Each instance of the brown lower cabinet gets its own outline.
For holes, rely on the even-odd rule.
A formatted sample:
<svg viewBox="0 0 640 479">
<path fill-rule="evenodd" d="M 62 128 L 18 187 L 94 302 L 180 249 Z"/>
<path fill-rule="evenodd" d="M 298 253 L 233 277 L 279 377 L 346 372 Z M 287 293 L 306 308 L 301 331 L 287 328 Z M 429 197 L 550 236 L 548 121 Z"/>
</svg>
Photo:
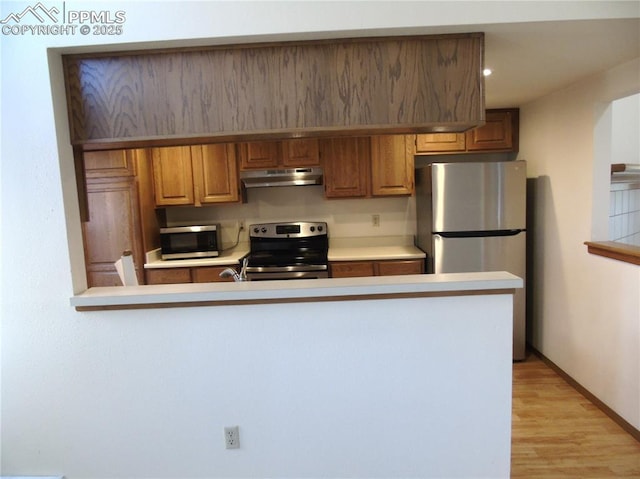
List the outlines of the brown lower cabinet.
<svg viewBox="0 0 640 479">
<path fill-rule="evenodd" d="M 184 268 L 171 268 L 149 269 L 145 270 L 146 280 L 146 284 L 166 284 L 189 283 L 220 282 L 229 281 L 233 281 L 233 278 L 222 278 L 218 275 L 229 266 L 200 266 L 202 267 Z"/>
<path fill-rule="evenodd" d="M 414 260 L 395 260 L 373 261 L 356 261 L 330 262 L 330 269 L 331 277 L 336 278 L 378 276 L 420 274 L 424 273 L 424 261 L 420 259 Z"/>
</svg>

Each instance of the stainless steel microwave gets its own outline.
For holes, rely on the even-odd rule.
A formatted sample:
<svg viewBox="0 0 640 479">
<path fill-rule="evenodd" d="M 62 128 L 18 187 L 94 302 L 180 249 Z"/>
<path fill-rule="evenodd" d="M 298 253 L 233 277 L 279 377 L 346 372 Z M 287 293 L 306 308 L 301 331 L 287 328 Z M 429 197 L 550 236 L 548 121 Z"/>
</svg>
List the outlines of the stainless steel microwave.
<svg viewBox="0 0 640 479">
<path fill-rule="evenodd" d="M 160 229 L 161 251 L 161 256 L 163 260 L 177 259 L 188 259 L 214 257 L 219 256 L 219 252 L 221 248 L 220 233 L 220 224 L 214 224 L 212 225 L 169 227 Z"/>
</svg>

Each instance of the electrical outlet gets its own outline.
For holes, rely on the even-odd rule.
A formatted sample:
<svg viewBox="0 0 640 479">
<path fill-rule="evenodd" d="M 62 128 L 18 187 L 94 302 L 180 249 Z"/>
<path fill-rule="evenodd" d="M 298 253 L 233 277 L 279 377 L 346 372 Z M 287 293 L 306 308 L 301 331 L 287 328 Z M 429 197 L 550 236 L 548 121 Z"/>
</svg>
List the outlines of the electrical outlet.
<svg viewBox="0 0 640 479">
<path fill-rule="evenodd" d="M 225 447 L 227 449 L 235 449 L 240 447 L 239 438 L 239 426 L 234 426 L 230 427 L 224 427 Z"/>
<path fill-rule="evenodd" d="M 245 229 L 245 222 L 244 220 L 240 220 L 238 223 L 239 230 L 242 231 Z"/>
<path fill-rule="evenodd" d="M 375 227 L 379 227 L 380 225 L 380 216 L 379 214 L 376 214 L 372 215 L 372 225 Z"/>
</svg>

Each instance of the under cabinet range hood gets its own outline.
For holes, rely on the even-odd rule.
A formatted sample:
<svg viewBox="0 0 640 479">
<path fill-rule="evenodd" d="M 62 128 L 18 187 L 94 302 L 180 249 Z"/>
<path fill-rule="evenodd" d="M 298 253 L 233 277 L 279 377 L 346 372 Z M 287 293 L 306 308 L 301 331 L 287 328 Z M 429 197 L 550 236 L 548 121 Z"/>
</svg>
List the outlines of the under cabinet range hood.
<svg viewBox="0 0 640 479">
<path fill-rule="evenodd" d="M 282 186 L 292 186 L 321 185 L 323 178 L 323 172 L 322 168 L 314 167 L 307 167 L 303 168 L 279 169 L 252 170 L 240 172 L 240 178 L 243 184 L 247 188 Z"/>
</svg>

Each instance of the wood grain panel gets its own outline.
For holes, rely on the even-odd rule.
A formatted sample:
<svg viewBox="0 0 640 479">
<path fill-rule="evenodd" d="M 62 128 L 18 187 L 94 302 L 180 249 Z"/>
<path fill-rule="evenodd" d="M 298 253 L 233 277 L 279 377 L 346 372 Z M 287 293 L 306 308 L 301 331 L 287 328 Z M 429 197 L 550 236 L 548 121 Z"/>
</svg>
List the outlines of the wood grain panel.
<svg viewBox="0 0 640 479">
<path fill-rule="evenodd" d="M 518 109 L 511 110 L 499 110 L 486 112 L 486 123 L 481 127 L 472 129 L 466 133 L 466 148 L 471 151 L 486 150 L 513 150 L 514 146 L 512 126 L 515 122 L 511 115 L 517 115 Z M 518 149 L 516 145 L 515 152 Z"/>
<path fill-rule="evenodd" d="M 335 278 L 366 277 L 375 276 L 374 262 L 370 261 L 348 261 L 346 262 L 334 262 L 330 263 L 331 277 Z"/>
<path fill-rule="evenodd" d="M 236 140 L 252 135 L 273 138 L 381 132 L 414 133 L 423 131 L 461 129 L 477 125 L 484 120 L 483 67 L 483 34 L 361 39 L 215 47 L 199 49 L 65 56 L 64 61 L 72 136 L 75 144 L 109 142 L 166 140 L 190 137 Z"/>
<path fill-rule="evenodd" d="M 380 261 L 376 263 L 377 275 L 382 276 L 405 275 L 416 274 L 420 274 L 424 273 L 424 261 L 420 260 L 391 260 L 389 261 Z"/>
<path fill-rule="evenodd" d="M 190 147 L 168 147 L 164 148 L 156 148 L 152 150 L 153 173 L 154 177 L 155 203 L 159 206 L 190 205 L 195 203 L 195 198 L 191 152 Z"/>
<path fill-rule="evenodd" d="M 191 268 L 167 268 L 165 269 L 145 269 L 146 280 L 146 284 L 156 285 L 157 284 L 169 284 L 192 283 Z"/>
<path fill-rule="evenodd" d="M 115 261 L 121 257 L 123 251 L 128 250 L 133 251 L 138 279 L 142 285 L 142 271 L 141 267 L 144 261 L 141 241 L 137 186 L 134 178 L 112 178 L 90 180 L 87 184 L 87 201 L 90 220 L 83 223 L 83 238 L 85 245 L 85 256 L 87 271 L 88 286 L 113 286 L 121 284 L 114 265 Z"/>
<path fill-rule="evenodd" d="M 342 138 L 324 139 L 320 141 L 319 146 L 322 163 L 324 167 L 324 182 L 325 194 L 326 198 L 365 197 L 369 194 L 369 182 L 370 172 L 369 168 L 370 148 L 370 138 L 356 137 L 354 138 Z"/>
<path fill-rule="evenodd" d="M 413 138 L 407 135 L 387 135 L 383 136 L 376 136 L 371 138 L 371 196 L 410 195 L 414 192 L 414 160 L 412 142 Z"/>
<path fill-rule="evenodd" d="M 282 162 L 283 166 L 288 167 L 319 166 L 320 162 L 319 153 L 319 145 L 317 139 L 295 139 L 282 142 Z"/>
<path fill-rule="evenodd" d="M 84 164 L 87 178 L 123 177 L 135 175 L 135 170 L 131 155 L 127 150 L 111 150 L 107 151 L 86 152 L 83 154 L 84 158 Z"/>
<path fill-rule="evenodd" d="M 191 147 L 195 189 L 197 193 L 196 198 L 196 204 L 234 202 L 239 200 L 239 187 L 236 160 L 235 148 L 233 144 L 216 144 L 214 145 L 201 145 Z"/>
<path fill-rule="evenodd" d="M 245 170 L 271 168 L 276 168 L 278 165 L 278 161 L 281 155 L 281 148 L 279 142 L 247 142 L 238 145 L 238 151 L 240 158 L 240 166 L 241 170 Z"/>
<path fill-rule="evenodd" d="M 463 133 L 435 133 L 431 134 L 426 134 L 416 135 L 416 153 L 431 152 L 463 152 L 466 148 L 465 141 L 466 135 Z"/>
<path fill-rule="evenodd" d="M 212 266 L 210 267 L 198 267 L 192 268 L 191 272 L 191 276 L 194 283 L 221 282 L 232 282 L 234 281 L 232 277 L 222 278 L 219 274 L 231 266 Z"/>
</svg>

